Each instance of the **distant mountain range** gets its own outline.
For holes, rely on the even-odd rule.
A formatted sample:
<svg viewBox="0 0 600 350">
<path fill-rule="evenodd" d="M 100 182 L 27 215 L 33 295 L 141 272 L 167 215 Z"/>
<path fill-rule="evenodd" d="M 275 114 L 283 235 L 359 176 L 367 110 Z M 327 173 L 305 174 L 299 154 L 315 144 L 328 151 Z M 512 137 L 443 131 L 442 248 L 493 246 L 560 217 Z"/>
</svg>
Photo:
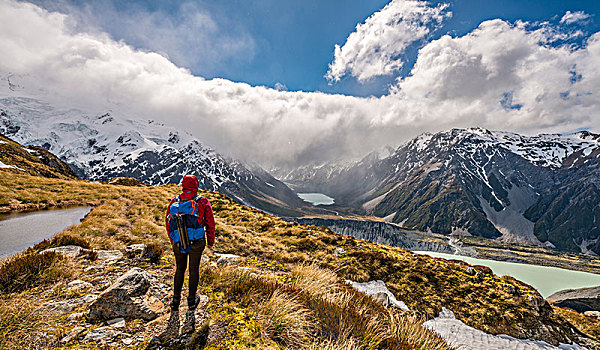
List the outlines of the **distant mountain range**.
<svg viewBox="0 0 600 350">
<path fill-rule="evenodd" d="M 34 145 L 51 152 L 70 165 L 81 178 L 93 180 L 106 180 L 116 177 L 133 177 L 152 185 L 178 183 L 186 173 L 198 176 L 202 187 L 227 194 L 240 202 L 282 215 L 295 215 L 296 209 L 306 205 L 291 189 L 257 166 L 249 166 L 221 155 L 186 132 L 151 121 L 129 120 L 110 112 L 94 115 L 88 114 L 76 109 L 61 109 L 39 99 L 24 97 L 0 97 L 0 133 L 24 145 Z"/>
<path fill-rule="evenodd" d="M 279 179 L 305 191 L 322 192 L 335 198 L 337 205 L 356 213 L 374 215 L 408 228 L 447 234 L 461 234 L 503 239 L 510 242 L 529 243 L 570 251 L 588 253 L 600 253 L 599 224 L 596 218 L 600 218 L 600 135 L 584 131 L 571 134 L 546 134 L 531 136 L 475 128 L 471 129 L 455 129 L 435 134 L 426 133 L 404 144 L 389 156 L 382 158 L 373 154 L 352 165 L 327 164 L 312 168 L 309 176 L 306 168 L 287 172 Z"/>
<path fill-rule="evenodd" d="M 128 119 L 116 112 L 92 114 L 76 109 L 59 108 L 36 96 L 27 96 L 23 86 L 17 89 L 9 87 L 0 100 L 0 133 L 24 145 L 31 146 L 25 152 L 51 161 L 51 152 L 70 165 L 76 175 L 84 179 L 107 180 L 116 177 L 133 177 L 150 184 L 179 183 L 184 174 L 198 175 L 203 188 L 222 192 L 243 203 L 283 216 L 296 216 L 310 210 L 289 186 L 299 191 L 324 193 L 335 198 L 336 211 L 376 216 L 406 228 L 444 234 L 470 235 L 557 248 L 564 251 L 600 254 L 600 231 L 597 219 L 600 215 L 600 135 L 585 131 L 569 134 L 546 134 L 531 136 L 480 129 L 455 129 L 435 134 L 423 134 L 396 149 L 375 152 L 356 162 L 340 162 L 284 169 L 275 172 L 279 180 L 258 166 L 225 157 L 184 131 L 149 120 Z"/>
</svg>

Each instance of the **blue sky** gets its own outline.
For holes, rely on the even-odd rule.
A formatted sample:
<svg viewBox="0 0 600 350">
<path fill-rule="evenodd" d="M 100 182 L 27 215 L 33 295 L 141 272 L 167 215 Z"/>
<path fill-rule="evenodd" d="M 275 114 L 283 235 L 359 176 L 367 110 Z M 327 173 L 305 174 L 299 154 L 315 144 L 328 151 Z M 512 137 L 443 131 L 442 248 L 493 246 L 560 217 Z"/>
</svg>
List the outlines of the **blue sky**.
<svg viewBox="0 0 600 350">
<path fill-rule="evenodd" d="M 387 146 L 396 147 L 423 132 L 436 132 L 453 128 L 478 127 L 529 134 L 553 132 L 562 133 L 583 128 L 600 133 L 600 1 L 421 1 L 417 0 L 367 1 L 274 1 L 148 1 L 0 0 L 0 73 L 21 77 L 28 91 L 44 94 L 46 100 L 68 108 L 75 107 L 94 113 L 107 110 L 133 118 L 157 120 L 184 129 L 221 152 L 269 166 L 358 158 Z"/>
<path fill-rule="evenodd" d="M 161 46 L 149 44 L 149 38 L 140 39 L 145 28 L 131 28 L 132 23 L 127 21 L 141 14 L 156 14 L 177 23 L 183 21 L 182 17 L 192 3 L 194 11 L 200 11 L 210 16 L 218 27 L 217 43 L 220 37 L 242 37 L 252 45 L 249 50 L 230 53 L 226 50 L 214 53 L 216 62 L 208 63 L 200 57 L 205 53 L 192 42 L 184 43 L 175 50 L 165 50 L 174 63 L 187 68 L 194 74 L 209 78 L 224 78 L 232 81 L 274 87 L 276 83 L 284 84 L 289 90 L 318 91 L 359 96 L 384 95 L 397 76 L 408 75 L 417 55 L 417 51 L 424 43 L 420 42 L 410 47 L 404 54 L 407 63 L 397 74 L 377 77 L 360 83 L 353 77 L 345 77 L 335 84 L 330 84 L 324 77 L 333 56 L 334 44 L 343 45 L 349 34 L 353 32 L 357 24 L 363 22 L 375 12 L 380 10 L 390 1 L 382 0 L 314 0 L 292 1 L 271 0 L 251 1 L 240 0 L 234 1 L 130 1 L 100 0 L 92 2 L 72 1 L 59 2 L 42 0 L 35 2 L 48 9 L 66 12 L 87 9 L 89 15 L 81 17 L 81 22 L 93 21 L 97 28 L 108 33 L 116 40 L 122 40 L 138 48 L 153 51 Z M 557 24 L 566 11 L 582 11 L 593 16 L 586 22 L 585 29 L 587 34 L 600 30 L 600 1 L 566 1 L 554 0 L 532 1 L 499 1 L 459 0 L 447 2 L 453 17 L 447 19 L 439 29 L 431 33 L 429 40 L 436 39 L 445 34 L 461 36 L 471 31 L 485 20 L 498 18 L 513 22 L 520 20 L 531 22 L 551 21 Z M 178 55 L 197 57 L 197 61 L 178 59 Z M 172 40 L 184 40 L 175 35 Z M 194 35 L 191 30 L 185 35 Z M 442 3 L 433 0 L 431 4 Z"/>
<path fill-rule="evenodd" d="M 173 58 L 176 64 L 190 69 L 194 74 L 209 78 L 221 77 L 232 81 L 272 87 L 279 82 L 290 90 L 317 91 L 362 96 L 385 94 L 396 76 L 408 75 L 417 55 L 417 50 L 423 43 L 418 43 L 405 52 L 405 59 L 408 63 L 396 75 L 379 77 L 360 83 L 352 77 L 347 77 L 332 85 L 323 77 L 332 58 L 334 45 L 343 43 L 356 26 L 377 11 L 381 10 L 389 1 L 383 0 L 314 0 L 292 1 L 271 0 L 251 1 L 240 0 L 234 1 L 120 1 L 108 0 L 85 2 L 71 0 L 67 2 L 42 1 L 38 3 L 47 8 L 65 11 L 88 8 L 95 16 L 95 25 L 112 36 L 116 40 L 122 40 L 141 49 L 156 50 L 145 40 L 139 40 L 139 34 L 122 18 L 130 18 L 142 13 L 153 13 L 169 18 L 174 22 L 180 21 L 186 5 L 194 4 L 194 10 L 206 12 L 214 21 L 219 28 L 219 35 L 236 36 L 242 33 L 253 43 L 251 52 L 223 53 L 223 59 L 209 65 L 201 59 L 197 62 L 187 62 Z M 550 21 L 557 23 L 566 11 L 582 11 L 593 16 L 586 23 L 587 34 L 598 31 L 600 27 L 600 1 L 566 1 L 554 0 L 532 1 L 497 1 L 459 0 L 448 2 L 453 15 L 443 23 L 442 27 L 431 34 L 430 38 L 435 39 L 445 34 L 461 36 L 471 31 L 485 20 L 498 18 L 513 22 L 520 20 L 531 22 Z M 203 52 L 191 43 L 180 47 L 191 55 L 202 56 Z M 171 56 L 177 56 L 176 52 L 167 52 Z M 431 1 L 434 5 L 442 1 Z M 114 11 L 122 16 L 114 16 Z"/>
</svg>

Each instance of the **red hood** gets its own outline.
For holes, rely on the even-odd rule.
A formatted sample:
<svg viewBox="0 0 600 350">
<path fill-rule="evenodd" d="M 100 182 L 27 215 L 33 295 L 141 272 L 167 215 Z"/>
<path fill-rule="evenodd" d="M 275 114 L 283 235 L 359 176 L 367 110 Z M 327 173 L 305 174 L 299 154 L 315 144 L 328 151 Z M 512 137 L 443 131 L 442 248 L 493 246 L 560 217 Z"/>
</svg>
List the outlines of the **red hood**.
<svg viewBox="0 0 600 350">
<path fill-rule="evenodd" d="M 185 175 L 182 181 L 182 188 L 183 192 L 191 193 L 195 194 L 198 192 L 199 182 L 197 178 L 195 176 L 191 175 Z"/>
</svg>

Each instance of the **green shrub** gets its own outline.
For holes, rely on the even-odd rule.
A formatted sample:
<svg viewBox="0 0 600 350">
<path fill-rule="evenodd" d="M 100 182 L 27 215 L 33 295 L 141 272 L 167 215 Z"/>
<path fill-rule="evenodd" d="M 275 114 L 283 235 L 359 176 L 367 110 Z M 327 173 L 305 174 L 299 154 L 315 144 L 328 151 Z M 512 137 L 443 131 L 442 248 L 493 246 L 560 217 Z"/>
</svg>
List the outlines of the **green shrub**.
<svg viewBox="0 0 600 350">
<path fill-rule="evenodd" d="M 27 289 L 33 286 L 48 283 L 58 279 L 66 274 L 64 269 L 58 267 L 56 263 L 63 260 L 63 256 L 53 252 L 47 252 L 43 254 L 39 254 L 33 251 L 29 251 L 24 253 L 18 254 L 5 260 L 0 267 L 0 292 L 4 293 L 19 292 Z"/>
</svg>

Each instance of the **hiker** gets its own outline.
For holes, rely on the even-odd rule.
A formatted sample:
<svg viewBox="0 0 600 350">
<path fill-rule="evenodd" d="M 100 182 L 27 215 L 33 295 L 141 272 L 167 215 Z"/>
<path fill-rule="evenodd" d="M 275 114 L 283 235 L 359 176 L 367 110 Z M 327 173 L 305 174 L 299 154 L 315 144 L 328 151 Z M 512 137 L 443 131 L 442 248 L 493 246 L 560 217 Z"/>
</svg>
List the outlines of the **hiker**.
<svg viewBox="0 0 600 350">
<path fill-rule="evenodd" d="M 215 226 L 213 212 L 208 199 L 198 194 L 199 181 L 195 176 L 185 175 L 182 181 L 182 193 L 171 200 L 167 209 L 166 218 L 166 227 L 176 261 L 176 269 L 174 277 L 173 294 L 171 305 L 171 314 L 165 335 L 169 337 L 178 335 L 179 327 L 179 307 L 186 268 L 189 261 L 189 291 L 187 300 L 188 310 L 185 323 L 182 329 L 182 334 L 193 332 L 195 320 L 195 310 L 199 302 L 199 298 L 196 294 L 199 281 L 199 268 L 202 254 L 207 243 L 211 249 L 215 239 Z M 180 232 L 184 232 L 187 234 L 182 236 Z"/>
</svg>

